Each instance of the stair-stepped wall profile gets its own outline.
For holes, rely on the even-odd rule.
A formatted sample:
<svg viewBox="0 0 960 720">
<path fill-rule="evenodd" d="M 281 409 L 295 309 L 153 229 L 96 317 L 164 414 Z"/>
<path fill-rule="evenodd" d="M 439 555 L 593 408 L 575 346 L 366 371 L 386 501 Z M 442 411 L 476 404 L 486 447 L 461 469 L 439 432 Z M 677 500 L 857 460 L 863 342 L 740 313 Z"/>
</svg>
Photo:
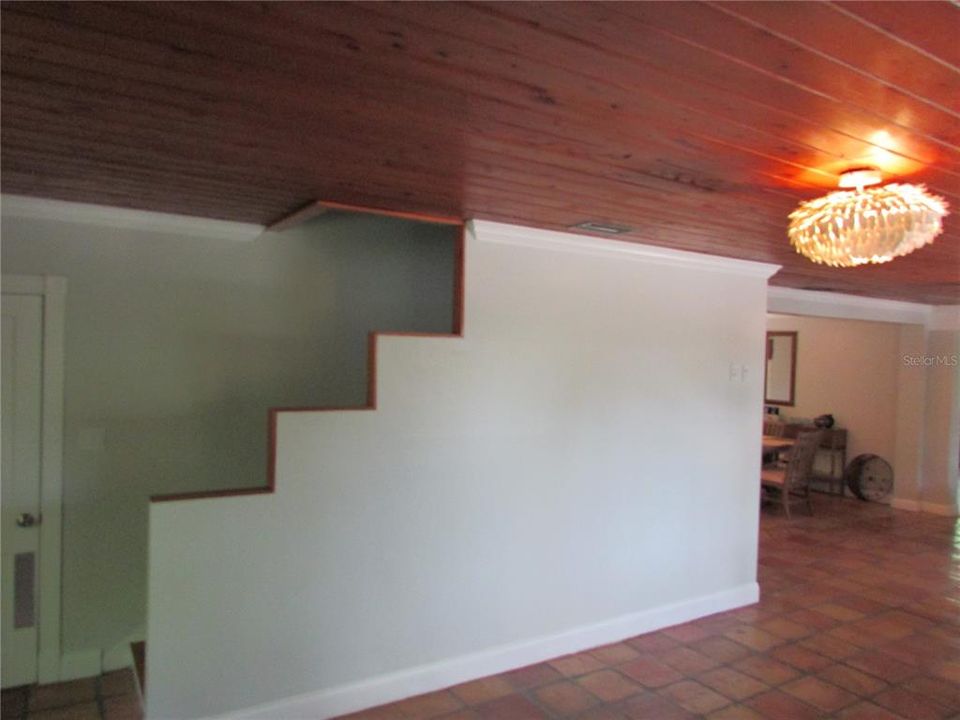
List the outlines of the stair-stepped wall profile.
<svg viewBox="0 0 960 720">
<path fill-rule="evenodd" d="M 66 278 L 63 455 L 62 581 L 59 652 L 45 652 L 45 680 L 69 680 L 129 665 L 129 643 L 146 637 L 148 510 L 150 497 L 263 491 L 268 482 L 271 407 L 362 406 L 368 401 L 368 333 L 374 329 L 447 333 L 454 332 L 455 249 L 463 223 L 424 222 L 428 218 L 375 216 L 340 206 L 284 232 L 264 232 L 260 226 L 4 195 L 2 206 L 2 262 L 4 274 L 47 275 Z"/>
<path fill-rule="evenodd" d="M 276 411 L 273 494 L 162 502 L 151 505 L 147 717 L 325 718 L 530 663 L 755 601 L 760 419 L 767 278 L 772 266 L 472 220 L 464 241 L 463 337 L 374 336 L 375 409 Z"/>
<path fill-rule="evenodd" d="M 419 227 L 419 240 L 433 246 L 432 254 L 438 249 L 446 253 L 446 244 L 436 242 L 446 235 L 450 238 L 450 276 L 447 284 L 450 290 L 449 315 L 449 331 L 405 330 L 391 330 L 369 331 L 367 338 L 366 386 L 363 400 L 348 404 L 326 405 L 311 404 L 272 407 L 267 411 L 266 444 L 266 470 L 264 483 L 240 487 L 158 494 L 150 497 L 153 503 L 231 496 L 269 494 L 275 490 L 277 415 L 287 413 L 376 409 L 376 367 L 377 339 L 381 337 L 461 337 L 463 320 L 463 256 L 465 226 L 460 222 L 450 219 L 408 214 L 374 210 L 351 206 L 339 205 L 335 214 L 349 222 L 357 222 L 361 230 L 370 219 L 382 220 L 384 215 L 390 221 L 406 225 L 411 237 L 418 238 L 418 231 L 410 228 Z M 410 277 L 402 284 L 407 285 L 405 298 L 395 297 L 381 289 L 377 291 L 389 302 L 408 307 L 408 314 L 397 313 L 403 326 L 415 323 L 428 327 L 437 325 L 437 308 L 433 308 L 417 317 L 417 306 L 424 303 L 411 300 L 409 287 L 420 283 L 433 285 L 433 290 L 422 293 L 428 301 L 436 299 L 436 278 Z M 410 266 L 419 270 L 428 267 L 437 275 L 444 275 L 446 262 L 433 258 L 430 264 L 420 261 Z M 372 277 L 376 276 L 375 270 L 365 270 L 363 274 Z M 330 213 L 324 213 L 321 222 L 328 220 Z M 375 262 L 383 258 L 371 258 Z M 422 228 L 430 228 L 426 233 Z M 439 229 L 441 233 L 432 232 Z"/>
</svg>

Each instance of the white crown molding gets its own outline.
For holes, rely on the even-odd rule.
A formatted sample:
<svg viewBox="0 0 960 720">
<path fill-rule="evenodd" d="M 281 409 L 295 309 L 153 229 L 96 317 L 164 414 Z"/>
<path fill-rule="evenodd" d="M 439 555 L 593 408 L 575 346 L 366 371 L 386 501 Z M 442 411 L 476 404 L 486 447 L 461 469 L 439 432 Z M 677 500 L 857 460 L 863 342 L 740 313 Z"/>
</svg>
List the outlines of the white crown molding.
<svg viewBox="0 0 960 720">
<path fill-rule="evenodd" d="M 719 273 L 768 278 L 780 269 L 779 265 L 716 256 L 611 239 L 591 237 L 577 234 L 532 228 L 481 220 L 470 220 L 467 224 L 469 231 L 478 241 L 528 247 L 603 257 L 613 256 L 653 264 L 668 265 Z"/>
<path fill-rule="evenodd" d="M 931 317 L 932 306 L 923 304 L 857 296 L 838 293 L 814 291 L 775 286 L 769 286 L 767 312 L 832 318 L 929 325 Z"/>
<path fill-rule="evenodd" d="M 6 194 L 0 196 L 0 213 L 4 217 L 9 217 L 67 222 L 207 238 L 246 241 L 254 240 L 264 232 L 264 226 L 255 224 L 203 218 L 199 217 L 48 199 Z"/>
</svg>

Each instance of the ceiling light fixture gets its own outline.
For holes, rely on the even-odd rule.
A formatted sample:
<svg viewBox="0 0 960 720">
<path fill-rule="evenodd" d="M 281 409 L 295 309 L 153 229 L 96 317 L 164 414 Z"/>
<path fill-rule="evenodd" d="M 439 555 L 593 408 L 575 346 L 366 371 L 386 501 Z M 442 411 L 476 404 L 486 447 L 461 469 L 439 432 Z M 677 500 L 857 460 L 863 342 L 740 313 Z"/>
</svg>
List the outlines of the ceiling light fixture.
<svg viewBox="0 0 960 720">
<path fill-rule="evenodd" d="M 929 194 L 923 185 L 889 184 L 882 187 L 867 187 L 881 182 L 880 172 L 874 168 L 854 168 L 840 175 L 839 187 L 854 190 L 840 190 L 801 204 L 790 215 L 788 234 L 791 243 L 798 252 L 814 262 L 837 267 L 850 267 L 870 263 L 883 263 L 907 254 L 933 241 L 942 231 L 942 218 L 947 215 L 947 203 L 943 198 Z"/>
</svg>

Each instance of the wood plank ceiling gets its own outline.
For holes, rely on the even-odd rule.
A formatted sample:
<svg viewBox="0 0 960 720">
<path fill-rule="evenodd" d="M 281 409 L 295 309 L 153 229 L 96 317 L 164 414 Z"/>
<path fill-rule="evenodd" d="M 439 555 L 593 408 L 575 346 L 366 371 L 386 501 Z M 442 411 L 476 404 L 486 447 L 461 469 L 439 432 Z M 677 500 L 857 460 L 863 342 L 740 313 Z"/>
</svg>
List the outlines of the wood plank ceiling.
<svg viewBox="0 0 960 720">
<path fill-rule="evenodd" d="M 615 222 L 635 229 L 621 239 L 783 264 L 773 283 L 940 304 L 960 302 L 960 8 L 948 2 L 771 3 L 670 2 L 662 3 L 11 3 L 2 5 L 2 183 L 5 192 L 269 224 L 314 199 L 562 229 L 585 220 Z M 863 164 L 880 165 L 895 179 L 925 183 L 955 209 L 934 245 L 882 266 L 829 270 L 793 254 L 785 238 L 787 215 L 799 201 L 833 189 L 840 170 Z"/>
</svg>

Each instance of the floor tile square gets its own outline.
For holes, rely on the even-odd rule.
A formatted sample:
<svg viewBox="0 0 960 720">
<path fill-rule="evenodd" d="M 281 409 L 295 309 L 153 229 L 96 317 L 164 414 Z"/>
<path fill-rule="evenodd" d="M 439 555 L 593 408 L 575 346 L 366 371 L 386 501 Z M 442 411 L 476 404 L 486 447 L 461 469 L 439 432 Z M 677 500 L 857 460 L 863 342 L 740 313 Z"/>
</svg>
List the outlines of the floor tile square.
<svg viewBox="0 0 960 720">
<path fill-rule="evenodd" d="M 684 680 L 660 689 L 660 694 L 668 698 L 688 711 L 699 714 L 705 714 L 729 704 L 730 700 L 700 683 L 689 680 Z"/>
<path fill-rule="evenodd" d="M 603 669 L 606 665 L 588 653 L 584 652 L 579 654 L 569 655 L 550 661 L 547 663 L 566 677 L 574 677 L 598 670 Z"/>
<path fill-rule="evenodd" d="M 663 634 L 682 643 L 689 643 L 709 637 L 712 633 L 693 623 L 684 624 L 672 627 L 662 630 Z"/>
<path fill-rule="evenodd" d="M 857 701 L 857 697 L 852 693 L 812 676 L 808 676 L 790 682 L 782 686 L 781 690 L 825 712 L 830 713 Z"/>
<path fill-rule="evenodd" d="M 782 684 L 798 677 L 801 673 L 792 666 L 778 661 L 767 655 L 754 655 L 735 662 L 732 667 L 769 685 L 773 686 Z"/>
<path fill-rule="evenodd" d="M 596 696 L 584 689 L 574 682 L 566 680 L 539 688 L 533 692 L 536 700 L 550 710 L 562 716 L 581 712 L 597 704 L 599 700 Z"/>
<path fill-rule="evenodd" d="M 875 677 L 847 665 L 838 663 L 823 669 L 817 673 L 817 677 L 861 697 L 869 697 L 879 692 L 887 687 L 887 683 Z"/>
<path fill-rule="evenodd" d="M 0 717 L 5 718 L 14 718 L 22 714 L 26 709 L 30 690 L 28 686 L 14 688 L 2 690 L 2 703 L 0 703 Z"/>
<path fill-rule="evenodd" d="M 890 683 L 897 683 L 920 674 L 918 669 L 893 658 L 877 652 L 866 651 L 857 655 L 845 659 L 846 664 Z"/>
<path fill-rule="evenodd" d="M 706 720 L 764 720 L 762 715 L 748 707 L 743 705 L 732 705 L 725 708 L 713 712 L 706 716 Z"/>
<path fill-rule="evenodd" d="M 861 652 L 863 648 L 832 636 L 826 633 L 819 633 L 810 637 L 800 641 L 798 644 L 802 647 L 834 660 L 840 660 L 857 654 Z"/>
<path fill-rule="evenodd" d="M 561 673 L 547 663 L 541 663 L 523 667 L 503 674 L 504 679 L 513 686 L 516 690 L 525 690 L 552 682 L 563 677 Z"/>
<path fill-rule="evenodd" d="M 460 699 L 465 705 L 475 705 L 514 693 L 516 688 L 502 676 L 492 676 L 452 687 L 450 691 Z"/>
<path fill-rule="evenodd" d="M 96 677 L 91 677 L 78 680 L 38 686 L 32 689 L 29 700 L 29 710 L 31 711 L 92 702 L 96 696 Z"/>
<path fill-rule="evenodd" d="M 821 655 L 813 651 L 796 644 L 777 647 L 769 654 L 773 658 L 790 665 L 800 670 L 807 671 L 814 671 L 822 669 L 833 663 L 831 659 Z"/>
<path fill-rule="evenodd" d="M 793 697 L 778 690 L 773 690 L 745 701 L 745 704 L 759 713 L 767 720 L 821 720 L 821 711 Z"/>
<path fill-rule="evenodd" d="M 482 720 L 545 720 L 550 717 L 546 712 L 521 695 L 515 694 L 485 703 L 471 708 Z"/>
<path fill-rule="evenodd" d="M 800 609 L 783 616 L 786 619 L 814 630 L 824 630 L 838 625 L 838 621 L 826 615 L 815 612 L 809 609 Z"/>
<path fill-rule="evenodd" d="M 902 716 L 896 715 L 888 710 L 868 701 L 861 701 L 839 712 L 835 717 L 839 720 L 903 720 Z"/>
<path fill-rule="evenodd" d="M 719 664 L 718 661 L 686 646 L 681 646 L 657 655 L 658 659 L 685 675 L 694 675 L 715 667 Z"/>
<path fill-rule="evenodd" d="M 712 636 L 721 634 L 727 630 L 738 625 L 756 621 L 760 619 L 768 619 L 781 611 L 779 610 L 768 610 L 762 602 L 758 604 L 725 613 L 713 615 L 697 620 L 692 623 Z M 756 619 L 750 620 L 740 619 L 755 615 Z"/>
<path fill-rule="evenodd" d="M 589 651 L 589 654 L 602 663 L 608 666 L 615 666 L 640 656 L 640 652 L 624 642 L 603 646 Z"/>
<path fill-rule="evenodd" d="M 408 698 L 392 704 L 391 707 L 398 713 L 398 717 L 413 720 L 426 720 L 435 718 L 443 714 L 452 712 L 462 707 L 462 703 L 451 693 L 447 691 L 438 691 Z"/>
<path fill-rule="evenodd" d="M 786 641 L 782 638 L 765 631 L 757 627 L 745 625 L 741 625 L 731 629 L 724 633 L 724 637 L 731 639 L 757 652 L 765 652 L 778 645 L 784 644 Z"/>
<path fill-rule="evenodd" d="M 835 620 L 846 622 L 860 619 L 864 617 L 864 613 L 860 612 L 845 605 L 830 603 L 824 603 L 812 607 L 811 610 L 827 616 Z"/>
<path fill-rule="evenodd" d="M 27 716 L 29 720 L 101 720 L 101 716 L 99 706 L 96 702 L 86 702 L 88 703 L 73 704 L 69 705 L 38 710 L 29 712 Z"/>
<path fill-rule="evenodd" d="M 724 637 L 710 637 L 690 645 L 691 648 L 721 663 L 729 663 L 742 658 L 750 654 L 750 652 L 744 645 Z"/>
<path fill-rule="evenodd" d="M 577 684 L 606 702 L 618 701 L 637 693 L 642 689 L 641 685 L 618 672 L 614 670 L 604 670 L 582 676 L 576 680 Z"/>
<path fill-rule="evenodd" d="M 126 694 L 128 695 L 116 695 L 104 698 L 103 703 L 104 720 L 141 720 L 144 716 L 143 708 L 138 695 Z"/>
<path fill-rule="evenodd" d="M 732 700 L 739 701 L 770 689 L 767 685 L 750 676 L 728 667 L 721 667 L 703 673 L 697 677 L 698 681 Z"/>
<path fill-rule="evenodd" d="M 862 648 L 868 648 L 874 644 L 873 639 L 866 636 L 860 631 L 853 626 L 848 624 L 841 624 L 823 631 L 822 635 Z"/>
<path fill-rule="evenodd" d="M 875 703 L 909 720 L 943 720 L 950 717 L 954 712 L 929 698 L 901 687 L 894 687 L 880 693 L 870 700 Z"/>
<path fill-rule="evenodd" d="M 625 716 L 631 720 L 697 720 L 700 716 L 694 714 L 665 697 L 652 693 L 646 692 L 640 695 L 631 698 L 623 702 L 621 706 Z"/>
<path fill-rule="evenodd" d="M 811 635 L 814 631 L 807 626 L 790 620 L 784 617 L 779 617 L 774 619 L 759 623 L 758 627 L 764 631 L 785 640 L 796 640 Z"/>
<path fill-rule="evenodd" d="M 933 667 L 932 672 L 935 676 L 954 682 L 960 685 L 960 660 L 953 662 L 938 663 Z"/>
<path fill-rule="evenodd" d="M 100 678 L 100 682 L 99 686 L 101 696 L 106 697 L 117 695 L 137 694 L 136 679 L 131 669 L 123 669 L 103 674 Z"/>
<path fill-rule="evenodd" d="M 589 709 L 580 714 L 576 715 L 576 720 L 629 720 L 625 711 L 617 704 L 602 704 Z"/>
<path fill-rule="evenodd" d="M 651 656 L 642 656 L 617 667 L 619 671 L 633 680 L 648 688 L 657 688 L 683 679 L 682 675 L 674 669 Z"/>
<path fill-rule="evenodd" d="M 680 642 L 666 635 L 662 632 L 654 632 L 632 638 L 625 641 L 629 646 L 635 649 L 640 653 L 655 653 L 678 647 L 680 646 Z"/>
<path fill-rule="evenodd" d="M 919 676 L 905 681 L 899 686 L 905 689 L 918 694 L 935 702 L 954 712 L 960 713 L 960 684 L 951 682 L 940 678 L 927 676 Z"/>
</svg>

